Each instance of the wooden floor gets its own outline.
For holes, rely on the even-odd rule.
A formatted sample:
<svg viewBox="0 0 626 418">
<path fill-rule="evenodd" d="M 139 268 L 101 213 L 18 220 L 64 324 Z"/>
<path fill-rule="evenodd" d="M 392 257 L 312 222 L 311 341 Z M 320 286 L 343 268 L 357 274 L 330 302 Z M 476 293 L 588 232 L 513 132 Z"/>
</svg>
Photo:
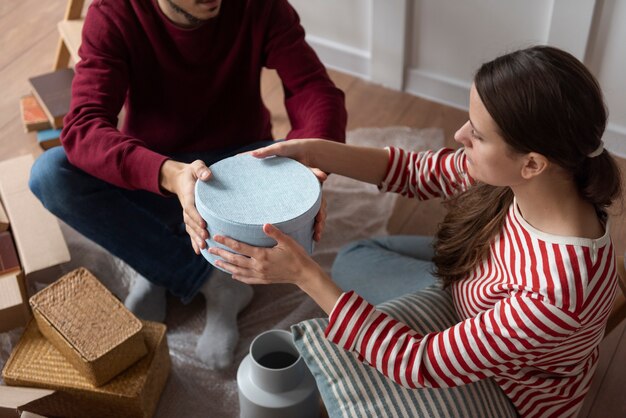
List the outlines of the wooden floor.
<svg viewBox="0 0 626 418">
<path fill-rule="evenodd" d="M 18 104 L 19 97 L 30 92 L 27 78 L 51 70 L 58 39 L 55 25 L 63 16 L 66 0 L 1 0 L 0 5 L 0 70 L 0 160 L 29 153 L 36 155 L 42 153 L 35 142 L 35 134 L 25 134 L 21 125 Z M 332 79 L 346 94 L 346 103 L 349 115 L 348 129 L 363 127 L 381 127 L 395 125 L 403 125 L 420 128 L 438 127 L 444 130 L 447 145 L 453 146 L 452 137 L 456 129 L 464 123 L 467 117 L 465 112 L 427 101 L 410 95 L 389 90 L 354 77 L 334 71 L 330 71 Z M 626 385 L 626 341 L 625 324 L 623 323 L 602 342 L 600 362 L 590 391 L 579 417 L 608 418 L 626 417 L 626 397 L 623 392 Z M 392 233 L 432 234 L 443 213 L 438 202 L 420 203 L 402 199 L 389 220 L 389 228 Z M 275 73 L 267 71 L 263 79 L 263 96 L 273 115 L 275 137 L 284 137 L 290 127 L 282 103 L 282 89 Z M 626 248 L 626 222 L 621 214 L 613 219 L 612 231 L 617 251 L 622 254 Z M 619 159 L 620 166 L 626 173 L 626 161 Z"/>
</svg>

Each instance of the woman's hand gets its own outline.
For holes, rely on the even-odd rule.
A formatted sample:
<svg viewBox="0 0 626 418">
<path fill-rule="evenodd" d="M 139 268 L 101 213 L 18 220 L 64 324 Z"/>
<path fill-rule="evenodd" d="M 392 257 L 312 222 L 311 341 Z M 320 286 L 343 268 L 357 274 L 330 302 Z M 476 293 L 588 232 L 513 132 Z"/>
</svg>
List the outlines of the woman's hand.
<svg viewBox="0 0 626 418">
<path fill-rule="evenodd" d="M 218 260 L 215 264 L 231 273 L 234 279 L 250 284 L 288 283 L 295 284 L 312 298 L 326 312 L 330 314 L 342 291 L 324 272 L 319 265 L 312 260 L 301 246 L 291 238 L 270 224 L 265 224 L 262 230 L 278 244 L 271 248 L 254 247 L 229 238 L 217 235 L 213 237 L 215 241 L 239 253 L 235 254 L 229 251 L 215 247 L 210 247 L 209 252 L 223 258 L 224 261 Z"/>
<path fill-rule="evenodd" d="M 316 167 L 311 150 L 315 142 L 324 140 L 314 139 L 300 139 L 294 140 L 277 142 L 271 145 L 251 151 L 251 155 L 257 158 L 263 158 L 273 156 L 279 156 L 291 158 L 307 166 L 312 168 Z"/>
<path fill-rule="evenodd" d="M 262 158 L 275 155 L 292 158 L 320 172 L 320 175 L 327 173 L 333 173 L 376 185 L 380 184 L 384 179 L 387 172 L 389 160 L 389 153 L 386 149 L 351 145 L 323 139 L 299 139 L 276 143 L 251 152 L 254 157 Z"/>
<path fill-rule="evenodd" d="M 200 250 L 207 247 L 206 240 L 209 236 L 206 223 L 197 210 L 195 204 L 195 184 L 197 180 L 208 181 L 211 176 L 211 172 L 202 160 L 197 160 L 189 164 L 178 162 L 171 160 L 167 160 L 161 167 L 160 183 L 162 188 L 177 195 L 183 210 L 183 217 L 186 227 L 186 231 L 190 237 L 192 246 L 195 253 L 200 255 Z"/>
<path fill-rule="evenodd" d="M 306 281 L 316 279 L 324 274 L 319 266 L 313 261 L 302 247 L 294 240 L 272 225 L 266 223 L 263 227 L 264 233 L 276 241 L 277 245 L 271 248 L 257 247 L 249 245 L 221 235 L 214 235 L 213 240 L 240 254 L 238 254 L 216 247 L 209 248 L 209 252 L 224 259 L 216 262 L 218 266 L 230 272 L 234 279 L 250 284 L 293 283 L 301 287 Z"/>
<path fill-rule="evenodd" d="M 325 172 L 318 168 L 315 158 L 315 154 L 314 149 L 315 145 L 321 142 L 329 142 L 322 139 L 299 139 L 297 140 L 283 141 L 251 151 L 249 152 L 253 157 L 260 158 L 264 158 L 272 156 L 278 156 L 290 158 L 295 160 L 310 168 L 322 184 L 326 180 L 328 176 Z"/>
<path fill-rule="evenodd" d="M 290 158 L 295 160 L 310 168 L 314 175 L 317 177 L 322 185 L 329 176 L 323 171 L 317 168 L 313 156 L 312 149 L 316 142 L 325 140 L 317 139 L 297 139 L 299 140 L 283 141 L 249 152 L 251 155 L 257 158 L 264 158 L 272 156 L 278 156 Z M 320 209 L 315 218 L 314 232 L 313 239 L 318 243 L 321 239 L 327 215 L 326 208 L 327 206 L 325 197 L 323 195 Z"/>
</svg>

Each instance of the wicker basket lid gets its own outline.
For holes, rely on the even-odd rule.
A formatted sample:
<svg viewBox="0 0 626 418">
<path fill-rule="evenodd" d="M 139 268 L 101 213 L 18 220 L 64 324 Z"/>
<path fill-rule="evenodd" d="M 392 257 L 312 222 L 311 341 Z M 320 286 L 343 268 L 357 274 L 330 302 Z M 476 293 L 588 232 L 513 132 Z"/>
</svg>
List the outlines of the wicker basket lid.
<svg viewBox="0 0 626 418">
<path fill-rule="evenodd" d="M 31 307 L 43 316 L 75 349 L 80 355 L 88 361 L 92 361 L 100 357 L 132 336 L 141 331 L 142 323 L 108 290 L 85 268 L 79 268 L 65 275 L 57 281 L 30 298 Z"/>
</svg>

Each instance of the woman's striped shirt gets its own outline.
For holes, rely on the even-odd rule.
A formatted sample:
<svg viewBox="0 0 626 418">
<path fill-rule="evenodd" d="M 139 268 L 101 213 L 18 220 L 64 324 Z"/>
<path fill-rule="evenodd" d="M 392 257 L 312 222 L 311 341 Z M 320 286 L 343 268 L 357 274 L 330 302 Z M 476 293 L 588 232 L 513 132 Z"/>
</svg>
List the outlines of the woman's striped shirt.
<svg viewBox="0 0 626 418">
<path fill-rule="evenodd" d="M 352 291 L 342 294 L 331 313 L 326 335 L 333 342 L 348 350 L 356 351 L 362 359 L 398 383 L 408 388 L 431 387 L 450 387 L 492 377 L 509 397 L 522 417 L 564 417 L 575 416 L 589 387 L 598 359 L 598 349 L 617 289 L 617 277 L 613 248 L 607 227 L 603 237 L 596 239 L 558 236 L 544 233 L 534 228 L 523 219 L 514 200 L 507 213 L 503 228 L 491 243 L 489 256 L 466 278 L 450 286 L 455 307 L 462 321 L 447 330 L 421 335 L 376 309 Z M 390 156 L 387 175 L 380 189 L 423 199 L 438 197 L 448 198 L 469 188 L 474 183 L 467 173 L 465 151 L 447 149 L 417 153 L 389 147 Z"/>
</svg>

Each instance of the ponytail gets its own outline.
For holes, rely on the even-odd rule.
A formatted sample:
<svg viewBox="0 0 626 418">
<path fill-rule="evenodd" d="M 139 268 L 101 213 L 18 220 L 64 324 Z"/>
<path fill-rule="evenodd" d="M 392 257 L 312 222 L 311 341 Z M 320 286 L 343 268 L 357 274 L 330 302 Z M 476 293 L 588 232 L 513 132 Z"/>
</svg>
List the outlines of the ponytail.
<svg viewBox="0 0 626 418">
<path fill-rule="evenodd" d="M 574 173 L 574 180 L 579 191 L 582 197 L 594 205 L 598 213 L 602 213 L 620 196 L 622 187 L 621 182 L 621 173 L 613 157 L 605 150 L 599 155 L 591 158 L 587 157 L 577 167 Z"/>
<path fill-rule="evenodd" d="M 521 153 L 538 152 L 570 173 L 581 197 L 593 205 L 602 221 L 607 217 L 606 209 L 622 194 L 621 174 L 615 161 L 603 147 L 601 139 L 607 123 L 607 112 L 598 82 L 582 63 L 566 52 L 549 46 L 537 46 L 505 55 L 482 65 L 474 79 L 474 84 L 482 102 L 497 126 L 500 134 L 512 152 Z M 490 244 L 502 229 L 513 198 L 510 188 L 485 185 L 476 185 L 448 203 L 449 211 L 436 235 L 434 260 L 437 274 L 446 286 L 456 280 L 464 278 L 488 256 Z"/>
</svg>

